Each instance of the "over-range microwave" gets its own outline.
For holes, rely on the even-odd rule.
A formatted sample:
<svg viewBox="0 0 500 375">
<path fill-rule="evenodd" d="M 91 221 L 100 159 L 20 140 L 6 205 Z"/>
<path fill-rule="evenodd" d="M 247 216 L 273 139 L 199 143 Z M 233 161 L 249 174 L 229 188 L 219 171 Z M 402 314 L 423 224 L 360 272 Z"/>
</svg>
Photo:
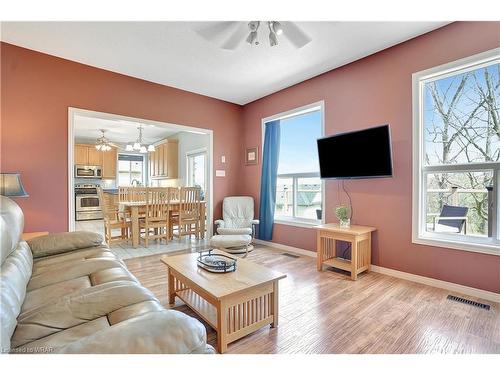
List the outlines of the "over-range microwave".
<svg viewBox="0 0 500 375">
<path fill-rule="evenodd" d="M 75 177 L 78 178 L 86 178 L 101 179 L 102 177 L 102 171 L 100 166 L 75 165 Z"/>
</svg>

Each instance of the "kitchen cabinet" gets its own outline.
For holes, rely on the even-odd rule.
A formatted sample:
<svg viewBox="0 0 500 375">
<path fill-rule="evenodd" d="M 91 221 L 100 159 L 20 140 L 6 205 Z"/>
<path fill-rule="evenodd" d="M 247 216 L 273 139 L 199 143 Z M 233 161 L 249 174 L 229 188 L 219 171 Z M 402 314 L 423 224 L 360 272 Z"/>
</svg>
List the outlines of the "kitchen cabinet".
<svg viewBox="0 0 500 375">
<path fill-rule="evenodd" d="M 75 145 L 74 156 L 74 161 L 76 165 L 87 165 L 88 159 L 88 146 L 86 145 L 77 145 L 79 144 Z"/>
<path fill-rule="evenodd" d="M 117 169 L 117 148 L 113 147 L 110 151 L 102 151 L 102 179 L 116 179 Z"/>
<path fill-rule="evenodd" d="M 165 179 L 169 178 L 173 179 L 178 178 L 178 140 L 168 140 L 163 143 L 156 145 L 154 152 L 149 153 L 149 168 L 151 179 Z"/>
<path fill-rule="evenodd" d="M 88 165 L 91 165 L 102 166 L 102 152 L 96 149 L 95 146 L 91 145 L 88 148 Z"/>
<path fill-rule="evenodd" d="M 97 150 L 94 145 L 81 144 L 77 144 L 75 147 L 74 157 L 75 159 L 75 164 L 80 165 L 98 166 L 102 166 L 102 152 Z"/>
<path fill-rule="evenodd" d="M 100 151 L 95 148 L 95 145 L 89 144 L 76 144 L 74 150 L 74 161 L 75 165 L 79 165 L 100 166 L 102 169 L 102 178 L 107 179 L 116 179 L 117 167 L 117 148 L 113 147 L 110 151 Z"/>
</svg>

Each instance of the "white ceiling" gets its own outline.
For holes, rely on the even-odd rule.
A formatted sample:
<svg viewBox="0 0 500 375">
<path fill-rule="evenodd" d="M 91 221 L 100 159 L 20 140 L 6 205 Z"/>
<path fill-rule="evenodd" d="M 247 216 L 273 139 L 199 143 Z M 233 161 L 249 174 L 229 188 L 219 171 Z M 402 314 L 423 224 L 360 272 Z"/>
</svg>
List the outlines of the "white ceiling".
<svg viewBox="0 0 500 375">
<path fill-rule="evenodd" d="M 261 45 L 252 47 L 243 41 L 236 50 L 225 50 L 201 37 L 195 30 L 207 26 L 211 22 L 1 22 L 1 39 L 6 42 L 116 72 L 239 104 L 247 103 L 332 69 L 366 56 L 442 26 L 449 22 L 296 22 L 298 26 L 313 40 L 301 49 L 296 49 L 283 36 L 279 36 L 279 45 L 271 48 L 268 43 L 266 28 L 262 28 L 259 37 Z"/>
<path fill-rule="evenodd" d="M 97 139 L 102 135 L 100 129 L 104 129 L 106 138 L 112 142 L 122 145 L 130 142 L 134 142 L 138 137 L 138 128 L 142 123 L 120 120 L 114 120 L 83 116 L 79 115 L 75 115 L 74 124 L 74 137 L 77 142 L 91 143 L 95 143 Z M 165 126 L 157 126 L 150 124 L 143 124 L 143 142 L 146 144 L 152 144 L 179 132 L 178 130 L 170 129 Z"/>
</svg>

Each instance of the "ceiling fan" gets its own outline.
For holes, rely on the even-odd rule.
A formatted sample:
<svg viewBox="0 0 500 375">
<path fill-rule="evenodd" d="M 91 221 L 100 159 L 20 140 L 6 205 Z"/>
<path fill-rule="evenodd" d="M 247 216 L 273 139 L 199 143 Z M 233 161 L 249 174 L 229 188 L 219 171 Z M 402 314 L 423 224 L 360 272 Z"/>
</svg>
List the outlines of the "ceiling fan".
<svg viewBox="0 0 500 375">
<path fill-rule="evenodd" d="M 102 136 L 97 139 L 95 146 L 97 150 L 102 151 L 109 151 L 114 147 L 118 147 L 117 145 L 109 141 L 105 136 L 106 129 L 98 129 L 102 132 Z"/>
<path fill-rule="evenodd" d="M 269 32 L 267 36 L 271 47 L 275 46 L 279 44 L 279 37 L 283 36 L 290 41 L 295 48 L 302 48 L 312 40 L 295 22 L 263 21 L 252 21 L 248 22 L 230 21 L 225 22 L 216 22 L 202 27 L 195 30 L 199 35 L 208 41 L 218 44 L 222 49 L 233 50 L 237 48 L 244 40 L 251 45 L 260 45 L 259 34 L 267 34 L 267 28 Z"/>
</svg>

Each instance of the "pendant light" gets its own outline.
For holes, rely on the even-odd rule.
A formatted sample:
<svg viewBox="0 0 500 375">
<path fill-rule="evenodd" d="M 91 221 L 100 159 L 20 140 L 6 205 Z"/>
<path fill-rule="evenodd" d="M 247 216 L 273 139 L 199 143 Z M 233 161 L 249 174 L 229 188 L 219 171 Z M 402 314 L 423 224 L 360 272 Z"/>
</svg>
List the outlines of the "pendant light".
<svg viewBox="0 0 500 375">
<path fill-rule="evenodd" d="M 144 144 L 143 141 L 142 132 L 143 128 L 142 125 L 138 127 L 139 133 L 139 135 L 137 139 L 133 144 L 129 143 L 128 143 L 126 147 L 126 151 L 138 151 L 139 153 L 143 153 L 154 152 L 155 150 L 155 146 L 151 144 L 151 145 Z"/>
</svg>

